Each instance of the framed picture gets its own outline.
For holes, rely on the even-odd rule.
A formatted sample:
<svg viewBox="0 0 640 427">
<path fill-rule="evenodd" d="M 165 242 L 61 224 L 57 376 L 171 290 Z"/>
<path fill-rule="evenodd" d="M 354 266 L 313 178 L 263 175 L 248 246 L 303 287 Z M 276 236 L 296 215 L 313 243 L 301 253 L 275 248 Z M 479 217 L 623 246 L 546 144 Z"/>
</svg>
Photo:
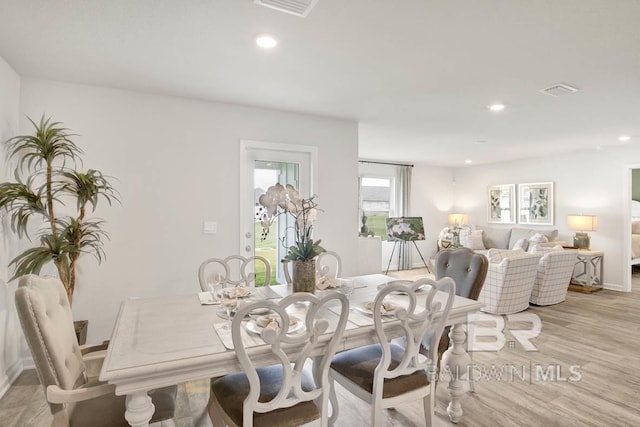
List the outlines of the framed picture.
<svg viewBox="0 0 640 427">
<path fill-rule="evenodd" d="M 401 240 L 406 241 L 425 240 L 424 227 L 422 217 L 391 217 L 386 219 L 386 229 L 388 240 Z"/>
<path fill-rule="evenodd" d="M 487 195 L 488 217 L 488 223 L 497 223 L 514 224 L 516 221 L 516 209 L 515 184 L 506 184 L 504 185 L 499 185 L 489 186 Z"/>
<path fill-rule="evenodd" d="M 541 183 L 527 183 L 518 185 L 518 212 L 519 210 L 518 223 L 523 224 L 554 225 L 554 186 L 553 182 L 543 182 Z"/>
</svg>

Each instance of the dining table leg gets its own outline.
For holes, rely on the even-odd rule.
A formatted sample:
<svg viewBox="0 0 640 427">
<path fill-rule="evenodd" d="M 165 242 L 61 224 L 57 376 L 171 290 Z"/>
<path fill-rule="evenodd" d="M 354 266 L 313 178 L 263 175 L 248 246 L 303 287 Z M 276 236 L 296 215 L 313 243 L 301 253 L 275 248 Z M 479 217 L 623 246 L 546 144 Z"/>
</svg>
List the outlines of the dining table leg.
<svg viewBox="0 0 640 427">
<path fill-rule="evenodd" d="M 466 347 L 467 335 L 465 331 L 464 323 L 457 323 L 451 328 L 449 336 L 452 344 L 444 353 L 442 359 L 442 366 L 447 369 L 450 376 L 450 380 L 448 389 L 451 400 L 447 408 L 447 412 L 451 421 L 456 424 L 463 415 L 461 400 L 465 393 L 462 379 L 468 376 L 468 370 L 471 363 L 471 359 L 465 348 Z"/>
<path fill-rule="evenodd" d="M 146 391 L 142 391 L 126 395 L 126 405 L 125 418 L 132 427 L 144 427 L 149 426 L 149 422 L 154 414 L 155 408 L 150 397 L 149 396 Z"/>
</svg>

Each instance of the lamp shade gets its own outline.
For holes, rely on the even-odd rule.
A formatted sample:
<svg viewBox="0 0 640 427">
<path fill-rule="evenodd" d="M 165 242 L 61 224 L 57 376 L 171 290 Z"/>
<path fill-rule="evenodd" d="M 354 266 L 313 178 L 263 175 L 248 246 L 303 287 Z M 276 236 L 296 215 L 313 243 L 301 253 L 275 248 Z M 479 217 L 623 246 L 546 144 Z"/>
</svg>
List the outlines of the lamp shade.
<svg viewBox="0 0 640 427">
<path fill-rule="evenodd" d="M 456 213 L 452 213 L 448 215 L 448 220 L 449 224 L 454 225 L 458 225 L 465 224 L 467 221 L 467 216 L 466 214 Z"/>
<path fill-rule="evenodd" d="M 568 215 L 568 226 L 570 230 L 581 231 L 597 231 L 597 216 L 593 215 Z"/>
</svg>

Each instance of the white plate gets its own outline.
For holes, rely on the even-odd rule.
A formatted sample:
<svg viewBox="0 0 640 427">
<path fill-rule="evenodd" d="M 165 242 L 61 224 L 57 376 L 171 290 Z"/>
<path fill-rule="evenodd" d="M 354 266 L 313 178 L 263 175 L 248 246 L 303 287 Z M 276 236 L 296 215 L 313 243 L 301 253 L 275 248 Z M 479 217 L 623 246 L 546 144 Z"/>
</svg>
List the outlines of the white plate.
<svg viewBox="0 0 640 427">
<path fill-rule="evenodd" d="M 378 285 L 377 290 L 380 291 L 384 289 L 390 282 L 386 283 L 385 283 Z M 425 291 L 425 286 L 421 286 L 421 287 L 417 289 L 417 293 L 421 293 Z M 393 291 L 395 292 L 391 292 L 391 294 L 407 294 L 401 291 Z"/>
<path fill-rule="evenodd" d="M 367 315 L 372 316 L 373 316 L 373 311 L 366 308 L 366 303 L 362 303 L 364 304 L 353 307 L 358 311 Z M 395 305 L 392 310 L 381 314 L 383 316 L 394 316 L 397 308 Z"/>
<path fill-rule="evenodd" d="M 261 334 L 264 328 L 260 326 L 256 323 L 255 319 L 251 319 L 247 322 L 246 327 L 247 331 L 256 334 Z M 301 320 L 295 317 L 290 316 L 290 321 L 292 320 L 296 321 L 294 325 L 290 326 L 288 333 L 289 334 L 296 332 L 302 328 L 303 324 Z"/>
<path fill-rule="evenodd" d="M 267 313 L 272 310 L 266 307 L 259 307 L 261 308 L 256 308 L 252 310 L 248 313 L 249 316 L 258 315 L 262 315 Z"/>
</svg>

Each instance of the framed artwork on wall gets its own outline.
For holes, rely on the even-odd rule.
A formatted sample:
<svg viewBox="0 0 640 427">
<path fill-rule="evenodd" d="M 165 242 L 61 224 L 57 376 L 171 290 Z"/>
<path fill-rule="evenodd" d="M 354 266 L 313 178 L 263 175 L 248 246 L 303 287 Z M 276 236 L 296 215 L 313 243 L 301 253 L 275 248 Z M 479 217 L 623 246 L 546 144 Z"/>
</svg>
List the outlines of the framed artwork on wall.
<svg viewBox="0 0 640 427">
<path fill-rule="evenodd" d="M 515 184 L 505 184 L 503 185 L 488 186 L 487 199 L 487 204 L 488 208 L 487 212 L 488 216 L 487 223 L 499 223 L 512 224 L 516 223 L 516 207 Z"/>
<path fill-rule="evenodd" d="M 554 182 L 543 182 L 541 183 L 527 183 L 518 185 L 518 222 L 521 224 L 550 225 L 554 224 Z"/>
</svg>

